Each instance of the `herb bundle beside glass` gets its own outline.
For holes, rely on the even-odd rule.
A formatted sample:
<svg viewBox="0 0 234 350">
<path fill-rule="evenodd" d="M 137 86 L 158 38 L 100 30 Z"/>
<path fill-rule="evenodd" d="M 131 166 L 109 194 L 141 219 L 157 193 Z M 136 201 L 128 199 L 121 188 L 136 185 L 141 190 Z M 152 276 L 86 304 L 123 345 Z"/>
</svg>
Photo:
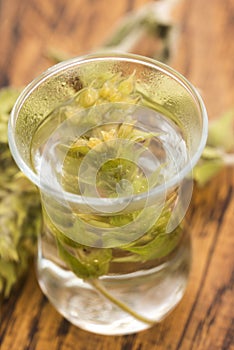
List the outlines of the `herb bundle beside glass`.
<svg viewBox="0 0 234 350">
<path fill-rule="evenodd" d="M 34 254 L 41 223 L 41 208 L 39 195 L 35 186 L 20 172 L 13 159 L 10 152 L 7 140 L 7 130 L 9 114 L 19 94 L 19 90 L 12 88 L 5 88 L 0 91 L 0 189 L 0 294 L 5 298 L 9 297 L 12 288 L 25 273 L 27 271 L 29 262 Z"/>
</svg>

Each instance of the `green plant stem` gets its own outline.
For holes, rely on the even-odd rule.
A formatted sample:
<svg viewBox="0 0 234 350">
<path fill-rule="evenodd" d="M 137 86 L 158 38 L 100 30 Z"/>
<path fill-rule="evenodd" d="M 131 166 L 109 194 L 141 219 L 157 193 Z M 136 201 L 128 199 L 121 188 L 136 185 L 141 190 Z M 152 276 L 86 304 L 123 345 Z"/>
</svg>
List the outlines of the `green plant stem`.
<svg viewBox="0 0 234 350">
<path fill-rule="evenodd" d="M 90 280 L 89 282 L 100 294 L 106 298 L 111 302 L 117 306 L 125 312 L 132 316 L 139 321 L 149 325 L 151 326 L 157 323 L 157 321 L 151 320 L 139 314 L 130 308 L 129 306 L 117 299 L 107 291 L 97 278 L 94 280 Z"/>
</svg>

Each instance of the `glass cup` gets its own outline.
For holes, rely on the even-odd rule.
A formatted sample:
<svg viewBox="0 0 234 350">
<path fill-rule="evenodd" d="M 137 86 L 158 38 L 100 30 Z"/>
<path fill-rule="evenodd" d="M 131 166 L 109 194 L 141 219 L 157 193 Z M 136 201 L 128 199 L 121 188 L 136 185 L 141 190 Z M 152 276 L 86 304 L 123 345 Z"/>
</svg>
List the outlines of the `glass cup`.
<svg viewBox="0 0 234 350">
<path fill-rule="evenodd" d="M 110 53 L 91 55 L 66 61 L 50 68 L 25 88 L 14 106 L 9 124 L 9 143 L 13 156 L 23 173 L 39 188 L 43 214 L 43 229 L 38 240 L 37 270 L 40 287 L 57 310 L 72 323 L 91 332 L 109 335 L 133 333 L 147 328 L 162 320 L 178 303 L 184 295 L 191 265 L 191 239 L 183 221 L 192 193 L 192 170 L 199 159 L 206 142 L 207 132 L 207 114 L 201 98 L 196 90 L 185 78 L 168 66 L 148 58 L 135 55 Z"/>
</svg>

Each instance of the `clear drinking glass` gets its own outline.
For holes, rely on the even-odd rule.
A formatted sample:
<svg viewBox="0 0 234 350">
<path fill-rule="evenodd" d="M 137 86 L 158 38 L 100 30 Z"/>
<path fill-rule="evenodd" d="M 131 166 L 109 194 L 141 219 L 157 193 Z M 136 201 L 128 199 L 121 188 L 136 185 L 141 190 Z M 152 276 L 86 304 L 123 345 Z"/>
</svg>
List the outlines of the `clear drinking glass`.
<svg viewBox="0 0 234 350">
<path fill-rule="evenodd" d="M 40 190 L 43 215 L 43 229 L 38 241 L 37 273 L 41 289 L 59 312 L 72 323 L 91 332 L 109 335 L 131 333 L 145 329 L 162 320 L 178 303 L 184 295 L 191 263 L 191 241 L 189 233 L 182 221 L 190 201 L 192 190 L 191 172 L 199 158 L 205 145 L 207 134 L 207 114 L 201 98 L 194 87 L 181 75 L 168 66 L 145 57 L 127 54 L 111 54 L 91 55 L 70 60 L 50 68 L 25 88 L 14 106 L 9 125 L 9 142 L 12 153 L 20 169 Z"/>
</svg>

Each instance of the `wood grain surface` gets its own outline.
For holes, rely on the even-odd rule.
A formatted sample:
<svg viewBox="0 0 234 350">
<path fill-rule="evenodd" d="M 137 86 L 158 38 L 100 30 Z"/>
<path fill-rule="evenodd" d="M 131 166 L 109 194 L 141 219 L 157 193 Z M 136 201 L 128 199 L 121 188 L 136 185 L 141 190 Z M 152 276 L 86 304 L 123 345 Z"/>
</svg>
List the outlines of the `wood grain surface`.
<svg viewBox="0 0 234 350">
<path fill-rule="evenodd" d="M 171 314 L 160 324 L 146 331 L 127 336 L 109 337 L 92 334 L 79 329 L 70 324 L 59 315 L 43 295 L 38 286 L 33 266 L 29 273 L 16 291 L 1 308 L 0 341 L 0 350 L 172 350 L 234 350 L 234 292 L 233 288 L 234 274 L 234 170 L 230 168 L 224 170 L 204 188 L 195 188 L 193 198 L 187 216 L 193 240 L 193 264 L 189 284 L 183 300 Z M 86 53 L 100 45 L 109 34 L 113 25 L 126 13 L 145 4 L 146 0 L 25 0 L 0 0 L 0 86 L 12 85 L 17 86 L 25 85 L 52 64 L 45 55 L 49 47 L 65 51 L 72 55 L 78 55 Z M 180 32 L 177 48 L 171 64 L 201 90 L 211 120 L 234 107 L 234 0 L 185 0 L 180 4 L 177 16 Z"/>
</svg>

